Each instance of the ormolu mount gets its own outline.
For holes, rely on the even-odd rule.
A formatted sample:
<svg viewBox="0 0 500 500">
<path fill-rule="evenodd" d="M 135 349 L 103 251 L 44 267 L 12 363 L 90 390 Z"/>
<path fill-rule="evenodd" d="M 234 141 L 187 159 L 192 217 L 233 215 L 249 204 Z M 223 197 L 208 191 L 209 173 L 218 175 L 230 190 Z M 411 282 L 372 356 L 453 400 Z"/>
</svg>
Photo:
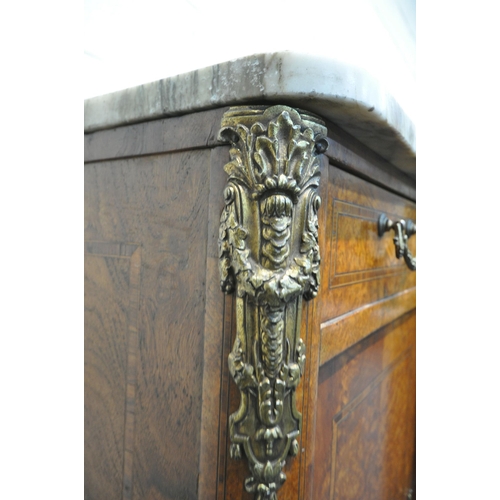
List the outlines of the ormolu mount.
<svg viewBox="0 0 500 500">
<path fill-rule="evenodd" d="M 241 393 L 240 408 L 230 416 L 231 457 L 236 458 L 247 457 L 251 475 L 245 482 L 246 491 L 255 494 L 256 500 L 277 500 L 276 492 L 286 479 L 283 469 L 287 455 L 297 455 L 299 448 L 298 437 L 301 430 L 301 414 L 296 410 L 295 391 L 304 370 L 305 346 L 300 336 L 302 297 L 308 300 L 316 296 L 319 285 L 318 209 L 321 201 L 317 193 L 320 175 L 319 155 L 327 149 L 326 129 L 322 121 L 313 115 L 284 106 L 232 107 L 223 117 L 219 140 L 231 143 L 231 161 L 224 166 L 229 178 L 224 192 L 225 204 L 221 217 L 219 239 L 221 286 L 225 293 L 236 293 L 237 331 L 233 349 L 229 356 L 229 370 Z"/>
</svg>

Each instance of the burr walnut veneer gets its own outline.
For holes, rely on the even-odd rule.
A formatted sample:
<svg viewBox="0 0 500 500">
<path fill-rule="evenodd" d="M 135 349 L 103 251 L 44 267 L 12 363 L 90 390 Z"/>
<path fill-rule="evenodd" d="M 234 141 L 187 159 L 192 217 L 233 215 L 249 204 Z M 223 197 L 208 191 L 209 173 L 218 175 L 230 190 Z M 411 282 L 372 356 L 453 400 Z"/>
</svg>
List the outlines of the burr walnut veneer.
<svg viewBox="0 0 500 500">
<path fill-rule="evenodd" d="M 306 351 L 299 382 L 291 389 L 301 420 L 293 420 L 296 447 L 281 467 L 286 480 L 273 490 L 281 469 L 261 487 L 263 493 L 244 487 L 251 470 L 244 451 L 240 460 L 231 457 L 230 415 L 238 411 L 242 394 L 227 363 L 238 331 L 237 297 L 221 292 L 219 262 L 220 221 L 228 198 L 224 195 L 229 178 L 223 167 L 230 162 L 231 138 L 218 138 L 221 123 L 235 101 L 214 105 L 213 109 L 176 111 L 177 116 L 146 114 L 125 120 L 87 126 L 85 137 L 85 499 L 90 500 L 247 500 L 277 496 L 278 500 L 406 500 L 415 496 L 415 273 L 409 270 L 402 259 L 396 259 L 392 234 L 377 235 L 377 221 L 382 212 L 393 220 L 416 220 L 415 206 L 414 155 L 395 125 L 368 123 L 366 110 L 359 111 L 365 133 L 357 132 L 355 107 L 350 111 L 349 122 L 329 111 L 322 113 L 321 100 L 271 92 L 248 101 L 265 108 L 283 104 L 290 118 L 312 112 L 324 126 L 323 146 L 315 150 L 320 177 L 317 189 L 317 246 L 321 260 L 317 297 L 299 302 L 298 330 Z M 385 146 L 372 148 L 378 130 L 385 137 Z M 393 140 L 394 159 L 384 154 Z M 415 235 L 407 241 L 415 256 Z M 287 354 L 295 360 L 292 340 Z M 235 104 L 245 105 L 245 96 Z"/>
</svg>

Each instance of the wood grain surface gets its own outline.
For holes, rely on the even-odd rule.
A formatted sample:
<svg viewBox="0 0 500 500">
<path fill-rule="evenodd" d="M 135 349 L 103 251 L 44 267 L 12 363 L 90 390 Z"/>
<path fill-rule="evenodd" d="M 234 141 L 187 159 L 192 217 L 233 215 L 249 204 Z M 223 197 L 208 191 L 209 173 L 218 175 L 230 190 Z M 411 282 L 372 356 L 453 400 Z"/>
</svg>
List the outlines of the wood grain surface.
<svg viewBox="0 0 500 500">
<path fill-rule="evenodd" d="M 86 334 L 86 403 L 86 499 L 121 499 L 197 499 L 201 423 L 206 274 L 208 184 L 209 178 L 210 150 L 88 164 L 85 171 L 86 194 L 86 242 L 99 242 L 101 249 L 114 246 L 119 249 L 111 257 L 94 255 L 87 252 Z M 140 298 L 136 304 L 130 301 L 130 269 L 132 258 L 116 255 L 121 247 L 133 244 L 140 248 Z M 131 357 L 136 364 L 135 389 L 126 393 L 129 325 L 135 313 L 137 318 L 138 350 Z M 134 411 L 134 434 L 126 438 L 124 416 L 126 406 Z M 132 443 L 129 461 L 125 460 L 124 448 Z M 127 465 L 131 468 L 129 485 L 123 471 Z"/>
<path fill-rule="evenodd" d="M 228 417 L 239 405 L 239 392 L 228 372 L 227 358 L 234 342 L 235 326 L 234 297 L 223 295 L 219 288 L 217 239 L 226 175 L 222 168 L 229 159 L 229 147 L 216 144 L 222 109 L 105 130 L 85 135 L 85 202 L 85 500 L 254 500 L 243 488 L 249 474 L 246 460 L 232 460 L 229 455 Z M 317 298 L 303 306 L 301 338 L 306 342 L 306 369 L 297 391 L 297 407 L 304 417 L 298 456 L 289 459 L 284 471 L 288 479 L 278 493 L 278 500 L 405 500 L 413 475 L 415 422 L 415 274 L 395 257 L 391 234 L 376 235 L 378 215 L 416 220 L 414 182 L 332 124 L 329 129 L 329 150 L 322 162 L 319 242 L 322 256 L 321 288 Z M 410 248 L 416 256 L 416 237 L 410 238 Z"/>
<path fill-rule="evenodd" d="M 390 191 L 414 201 L 416 200 L 416 194 L 415 179 L 406 174 L 395 167 L 375 152 L 367 148 L 355 138 L 334 124 L 327 122 L 328 128 L 328 139 L 329 146 L 325 154 L 333 165 L 337 166 Z"/>
<path fill-rule="evenodd" d="M 376 330 L 390 323 L 407 312 L 415 308 L 416 300 L 416 289 L 412 288 L 376 302 L 366 305 L 351 312 L 321 324 L 320 366 L 361 340 Z"/>
<path fill-rule="evenodd" d="M 316 301 L 314 317 L 309 324 L 311 342 L 308 352 L 314 372 L 310 380 L 308 407 L 315 410 L 305 429 L 308 438 L 305 444 L 308 467 L 302 480 L 306 485 L 302 499 L 375 499 L 379 500 L 406 499 L 413 477 L 415 420 L 414 356 L 415 334 L 416 274 L 407 269 L 403 261 L 396 259 L 391 235 L 377 236 L 377 220 L 382 211 L 394 219 L 405 218 L 416 220 L 415 202 L 330 164 L 323 172 L 322 197 L 323 201 L 319 216 L 325 230 L 319 234 L 322 257 L 322 285 Z M 410 247 L 416 255 L 416 237 L 411 237 Z M 383 476 L 380 467 L 388 470 Z"/>
<path fill-rule="evenodd" d="M 226 174 L 221 167 L 226 161 L 229 155 L 229 147 L 221 146 L 211 150 L 208 213 L 206 284 L 206 297 L 204 337 L 202 416 L 200 442 L 200 472 L 198 480 L 198 498 L 217 499 L 223 498 L 225 461 L 226 459 L 228 391 L 229 375 L 227 368 L 227 357 L 231 348 L 232 336 L 232 305 L 233 297 L 226 296 L 221 292 L 220 285 L 218 243 L 220 215 L 224 205 L 222 191 L 226 181 Z"/>
<path fill-rule="evenodd" d="M 130 262 L 125 258 L 88 253 L 85 257 L 85 267 L 88 271 L 85 278 L 85 331 L 96 333 L 85 337 L 85 463 L 85 498 L 95 498 L 94 492 L 98 491 L 106 498 L 121 498 L 124 479 L 124 451 L 123 441 L 125 433 L 126 385 L 127 357 L 127 336 L 129 328 L 128 313 L 129 294 L 128 289 Z"/>
<path fill-rule="evenodd" d="M 318 390 L 316 436 L 313 498 L 317 500 L 406 500 L 412 481 L 415 434 L 415 311 L 413 310 L 376 332 L 324 365 L 320 369 Z"/>
<path fill-rule="evenodd" d="M 210 147 L 218 145 L 217 137 L 222 116 L 227 107 L 166 119 L 162 119 L 141 123 L 85 134 L 84 139 L 84 156 L 85 162 L 89 162 L 162 153 L 171 153 L 176 151 Z"/>
<path fill-rule="evenodd" d="M 327 176 L 328 190 L 328 201 L 324 203 L 327 214 L 326 221 L 327 242 L 322 250 L 322 272 L 323 280 L 320 294 L 322 323 L 370 303 L 376 302 L 407 289 L 416 287 L 416 273 L 409 270 L 402 259 L 396 259 L 392 234 L 386 233 L 380 238 L 377 233 L 377 223 L 379 215 L 383 213 L 397 220 L 402 218 L 416 221 L 416 212 L 414 203 L 357 177 L 334 166 L 330 165 Z M 416 236 L 409 238 L 409 248 L 416 256 Z"/>
</svg>

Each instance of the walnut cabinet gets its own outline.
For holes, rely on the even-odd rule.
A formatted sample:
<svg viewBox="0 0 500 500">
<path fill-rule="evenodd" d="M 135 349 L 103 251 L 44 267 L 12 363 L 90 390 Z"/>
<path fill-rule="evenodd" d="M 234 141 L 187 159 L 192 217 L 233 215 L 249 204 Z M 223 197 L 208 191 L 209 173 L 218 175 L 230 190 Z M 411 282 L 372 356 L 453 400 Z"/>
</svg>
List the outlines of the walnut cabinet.
<svg viewBox="0 0 500 500">
<path fill-rule="evenodd" d="M 230 415 L 238 410 L 242 394 L 230 373 L 228 359 L 235 341 L 238 319 L 238 297 L 221 293 L 219 238 L 228 175 L 223 167 L 230 162 L 232 145 L 218 137 L 222 121 L 232 105 L 286 106 L 317 117 L 324 123 L 326 151 L 316 151 L 319 176 L 317 218 L 320 276 L 316 298 L 299 302 L 298 329 L 305 348 L 305 364 L 293 398 L 301 419 L 296 454 L 287 458 L 282 470 L 287 478 L 276 492 L 262 493 L 264 499 L 276 494 L 279 500 L 405 500 L 415 497 L 415 380 L 416 274 L 395 256 L 393 233 L 377 234 L 377 223 L 382 212 L 393 220 L 416 220 L 414 153 L 400 130 L 381 115 L 367 119 L 368 109 L 359 98 L 348 113 L 327 96 L 315 100 L 301 94 L 269 92 L 264 95 L 222 99 L 200 110 L 195 107 L 169 113 L 168 106 L 155 113 L 142 103 L 151 96 L 151 88 L 132 94 L 118 93 L 110 103 L 97 98 L 88 104 L 85 143 L 85 494 L 86 500 L 251 500 L 259 495 L 244 489 L 250 466 L 244 452 L 241 460 L 231 458 Z M 132 112 L 126 106 L 132 98 L 145 108 Z M 416 255 L 416 235 L 408 239 L 409 249 Z"/>
</svg>

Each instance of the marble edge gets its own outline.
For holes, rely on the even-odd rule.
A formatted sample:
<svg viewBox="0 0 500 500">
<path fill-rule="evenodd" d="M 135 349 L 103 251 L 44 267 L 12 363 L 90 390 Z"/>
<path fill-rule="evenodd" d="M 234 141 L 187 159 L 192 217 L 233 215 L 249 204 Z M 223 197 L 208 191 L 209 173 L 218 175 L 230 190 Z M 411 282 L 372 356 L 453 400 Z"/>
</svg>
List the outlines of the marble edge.
<svg viewBox="0 0 500 500">
<path fill-rule="evenodd" d="M 394 98 L 380 83 L 364 70 L 335 60 L 292 52 L 253 55 L 229 61 L 187 73 L 85 100 L 84 105 L 84 133 L 155 119 L 173 116 L 220 107 L 256 102 L 263 102 L 290 104 L 315 113 L 339 126 L 394 165 L 411 176 L 415 176 L 416 131 L 413 123 Z"/>
</svg>

